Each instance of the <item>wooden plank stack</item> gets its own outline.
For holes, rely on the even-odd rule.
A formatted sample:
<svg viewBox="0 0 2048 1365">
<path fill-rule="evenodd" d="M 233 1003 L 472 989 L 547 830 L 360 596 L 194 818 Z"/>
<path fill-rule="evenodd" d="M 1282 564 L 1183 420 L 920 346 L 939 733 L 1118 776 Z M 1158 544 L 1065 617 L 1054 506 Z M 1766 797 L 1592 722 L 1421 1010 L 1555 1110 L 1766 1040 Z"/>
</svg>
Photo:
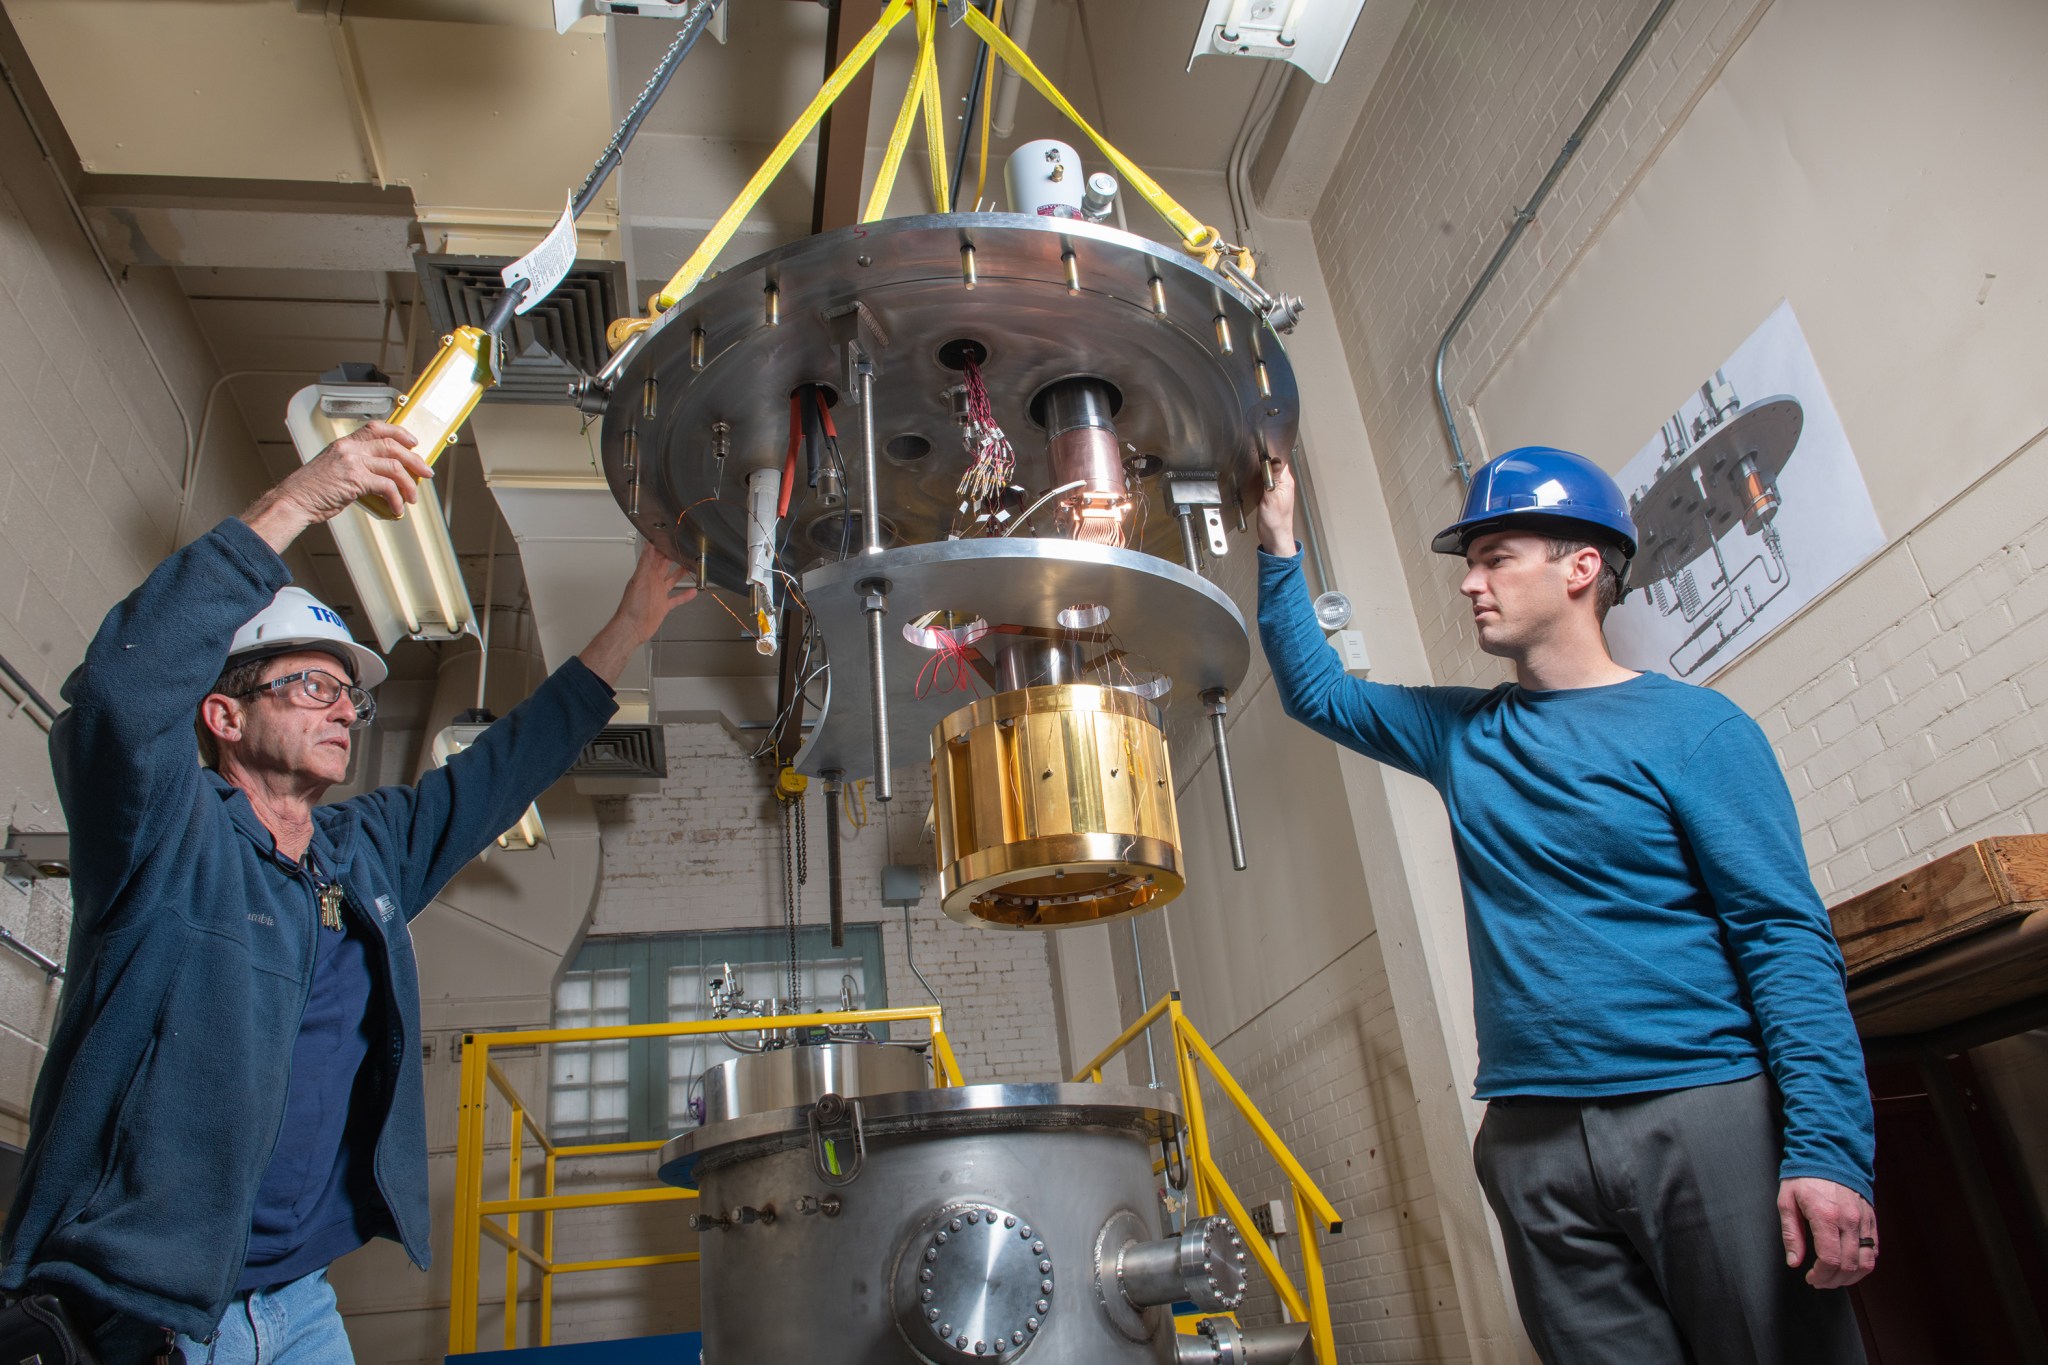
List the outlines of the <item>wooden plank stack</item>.
<svg viewBox="0 0 2048 1365">
<path fill-rule="evenodd" d="M 1848 968 L 1851 1006 L 1864 1037 L 1884 1037 L 1927 1032 L 2048 995 L 2048 835 L 2018 835 L 1983 839 L 1832 907 L 1830 916 Z"/>
</svg>

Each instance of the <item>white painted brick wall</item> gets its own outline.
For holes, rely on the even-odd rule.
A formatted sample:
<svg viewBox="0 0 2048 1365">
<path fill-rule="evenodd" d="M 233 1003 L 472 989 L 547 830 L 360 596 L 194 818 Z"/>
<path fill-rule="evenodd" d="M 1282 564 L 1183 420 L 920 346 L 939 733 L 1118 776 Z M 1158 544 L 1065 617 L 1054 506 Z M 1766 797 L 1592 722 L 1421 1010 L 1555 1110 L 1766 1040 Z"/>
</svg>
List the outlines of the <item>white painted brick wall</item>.
<svg viewBox="0 0 2048 1365">
<path fill-rule="evenodd" d="M 1472 648 L 1451 562 L 1427 551 L 1429 536 L 1455 517 L 1462 494 L 1439 421 L 1430 377 L 1436 345 L 1459 304 L 1649 12 L 1639 0 L 1539 0 L 1507 7 L 1484 0 L 1425 0 L 1417 6 L 1311 221 L 1437 683 L 1492 685 L 1501 667 Z M 1452 348 L 1445 375 L 1469 456 L 1482 444 L 1458 398 L 1475 393 L 1762 6 L 1755 0 L 1679 0 Z"/>
<path fill-rule="evenodd" d="M 1372 1362 L 1464 1361 L 1470 1358 L 1383 960 L 1373 934 L 1231 1036 L 1211 1040 L 1220 1057 L 1344 1218 L 1344 1232 L 1321 1243 L 1340 1360 L 1350 1365 Z M 1246 1204 L 1286 1198 L 1284 1177 L 1218 1088 L 1204 1087 L 1217 1162 Z M 1248 1322 L 1280 1321 L 1278 1297 L 1256 1272 L 1247 1305 Z M 1279 1241 L 1280 1257 L 1299 1287 L 1304 1285 L 1300 1231 Z M 1189 1002 L 1190 1015 L 1200 1027 L 1200 1002 Z"/>
<path fill-rule="evenodd" d="M 667 725 L 669 778 L 659 794 L 606 799 L 599 804 L 605 863 L 591 935 L 780 927 L 783 848 L 769 770 L 748 760 L 742 748 L 717 724 Z M 911 912 L 914 958 L 946 1007 L 947 1028 L 963 1069 L 975 1081 L 1035 1081 L 1055 1078 L 1059 1062 L 1046 943 L 1041 934 L 965 928 L 939 909 L 931 843 L 923 828 L 930 801 L 929 772 L 921 763 L 898 770 L 892 811 L 870 799 L 867 828 L 841 831 L 847 921 L 882 925 L 889 1000 L 894 1006 L 929 1003 L 904 956 L 901 912 L 880 906 L 880 867 L 889 862 L 924 868 L 924 898 Z M 803 922 L 821 926 L 827 917 L 823 788 L 815 783 L 809 801 L 810 881 L 803 894 Z"/>
<path fill-rule="evenodd" d="M 1761 720 L 1791 783 L 1817 885 L 1832 903 L 1936 856 L 1990 834 L 2048 832 L 2048 595 L 2048 507 L 2037 494 L 2048 474 L 2048 441 L 2037 440 L 1895 543 L 1782 632 L 1745 657 L 1716 683 Z M 1814 669 L 1813 641 L 1839 661 Z"/>
<path fill-rule="evenodd" d="M 177 411 L 11 100 L 0 100 L 0 651 L 52 704 L 107 609 L 135 586 L 171 548 L 186 438 Z M 31 1091 L 54 1015 L 56 993 L 40 970 L 10 951 L 0 950 L 0 1140 L 22 1142 Z M 180 290 L 167 270 L 134 270 L 123 290 L 168 370 L 186 411 L 196 415 L 217 369 Z M 0 821 L 29 829 L 63 829 L 43 731 L 5 683 L 0 686 Z M 195 504 L 198 526 L 243 505 L 258 491 L 241 473 L 257 464 L 238 418 L 218 412 L 209 446 L 215 465 Z M 68 883 L 40 882 L 29 896 L 0 883 L 0 924 L 54 958 L 66 957 L 70 924 Z"/>
<path fill-rule="evenodd" d="M 1832 902 L 1987 833 L 2048 831 L 2048 633 L 2040 622 L 2048 601 L 2048 522 L 2039 495 L 2048 455 L 2037 441 L 1930 518 L 1715 681 L 1762 722 L 1788 775 L 1817 885 Z M 1469 0 L 1428 0 L 1418 7 L 1321 203 L 1313 223 L 1437 682 L 1491 684 L 1501 667 L 1474 650 L 1454 593 L 1455 566 L 1426 551 L 1427 536 L 1456 513 L 1459 498 L 1429 379 L 1437 338 L 1507 226 L 1641 21 L 1647 7 L 1627 0 L 1553 0 L 1507 8 Z M 1452 350 L 1446 377 L 1469 452 L 1483 448 L 1462 404 L 1532 325 L 1543 303 L 1764 7 L 1753 0 L 1680 0 Z"/>
</svg>

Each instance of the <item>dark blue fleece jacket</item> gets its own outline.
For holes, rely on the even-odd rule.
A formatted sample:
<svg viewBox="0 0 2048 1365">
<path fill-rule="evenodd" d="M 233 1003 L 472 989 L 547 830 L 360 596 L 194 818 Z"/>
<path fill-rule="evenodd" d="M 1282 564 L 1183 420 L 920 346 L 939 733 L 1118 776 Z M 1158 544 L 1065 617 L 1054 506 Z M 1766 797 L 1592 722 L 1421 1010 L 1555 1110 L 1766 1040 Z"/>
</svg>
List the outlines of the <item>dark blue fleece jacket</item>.
<svg viewBox="0 0 2048 1365">
<path fill-rule="evenodd" d="M 246 525 L 231 519 L 169 558 L 108 617 L 62 693 L 69 705 L 50 737 L 53 766 L 71 832 L 73 917 L 68 980 L 32 1104 L 30 1136 L 18 1194 L 7 1222 L 0 1288 L 17 1289 L 31 1277 L 137 1318 L 200 1337 L 212 1332 L 243 1272 L 257 1193 L 279 1136 L 300 1022 L 311 990 L 319 927 L 310 884 L 277 875 L 273 839 L 242 794 L 199 765 L 192 717 L 220 671 L 234 632 L 290 580 L 285 564 Z M 389 787 L 315 810 L 315 848 L 346 891 L 345 914 L 368 935 L 379 1006 L 359 1093 L 374 1104 L 374 1179 L 400 1240 L 417 1266 L 429 1263 L 429 1206 L 417 975 L 408 925 L 459 870 L 572 764 L 616 709 L 610 687 L 573 659 L 465 752 L 412 787 Z"/>
</svg>

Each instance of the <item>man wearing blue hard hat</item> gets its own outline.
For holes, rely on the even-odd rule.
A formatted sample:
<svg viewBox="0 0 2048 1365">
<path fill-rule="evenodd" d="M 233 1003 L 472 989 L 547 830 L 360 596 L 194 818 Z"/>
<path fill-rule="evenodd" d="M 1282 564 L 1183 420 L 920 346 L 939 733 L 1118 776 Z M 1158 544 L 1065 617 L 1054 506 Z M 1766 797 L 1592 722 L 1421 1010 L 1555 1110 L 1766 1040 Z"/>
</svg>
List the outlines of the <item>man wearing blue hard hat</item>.
<svg viewBox="0 0 2048 1365">
<path fill-rule="evenodd" d="M 1523 1321 L 1546 1363 L 1822 1365 L 1865 1358 L 1845 1288 L 1876 1265 L 1873 1116 L 1839 951 L 1809 876 L 1789 791 L 1760 728 L 1722 695 L 1615 663 L 1601 625 L 1624 591 L 1637 539 L 1626 498 L 1598 466 L 1564 450 L 1526 446 L 1476 471 L 1461 516 L 1431 543 L 1467 564 L 1461 587 L 1481 650 L 1513 665 L 1514 681 L 1490 688 L 1392 686 L 1349 677 L 1316 622 L 1299 568 L 1292 474 L 1283 465 L 1259 508 L 1261 637 L 1287 714 L 1339 743 L 1433 783 L 1448 807 L 1464 896 L 1479 1050 L 1476 1096 L 1489 1101 L 1473 1158 L 1502 1232 Z"/>
</svg>

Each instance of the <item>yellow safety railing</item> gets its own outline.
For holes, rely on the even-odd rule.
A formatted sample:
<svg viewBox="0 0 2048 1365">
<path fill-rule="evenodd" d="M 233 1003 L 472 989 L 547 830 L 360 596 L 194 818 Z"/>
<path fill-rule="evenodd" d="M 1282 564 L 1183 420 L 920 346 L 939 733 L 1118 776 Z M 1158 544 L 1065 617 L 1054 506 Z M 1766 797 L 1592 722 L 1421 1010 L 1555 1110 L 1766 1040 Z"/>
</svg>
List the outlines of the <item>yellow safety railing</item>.
<svg viewBox="0 0 2048 1365">
<path fill-rule="evenodd" d="M 538 1270 L 538 1345 L 552 1345 L 553 1281 L 555 1275 L 697 1262 L 698 1252 L 681 1252 L 567 1262 L 555 1260 L 555 1216 L 560 1211 L 694 1200 L 696 1193 L 666 1185 L 571 1194 L 556 1193 L 558 1162 L 567 1159 L 642 1154 L 660 1149 L 661 1140 L 570 1145 L 555 1142 L 490 1053 L 499 1048 L 865 1025 L 924 1023 L 929 1033 L 934 1084 L 943 1087 L 963 1084 L 957 1060 L 944 1031 L 942 1011 L 934 1006 L 608 1027 L 493 1032 L 464 1034 L 459 1083 L 456 1214 L 453 1254 L 449 1354 L 476 1351 L 481 1300 L 482 1244 L 485 1237 L 505 1248 L 504 1345 L 516 1350 L 521 1263 Z M 493 1088 L 511 1108 L 507 1198 L 485 1199 L 486 1108 Z M 526 1140 L 530 1133 L 543 1159 L 540 1196 L 524 1196 Z M 521 1215 L 540 1215 L 539 1246 L 521 1235 Z"/>
<path fill-rule="evenodd" d="M 1102 1082 L 1104 1065 L 1137 1042 L 1163 1018 L 1169 1023 L 1174 1061 L 1186 1123 L 1184 1156 L 1199 1215 L 1207 1217 L 1221 1210 L 1227 1214 L 1294 1321 L 1308 1323 L 1316 1365 L 1335 1365 L 1337 1358 L 1323 1263 L 1321 1237 L 1342 1232 L 1342 1218 L 1186 1015 L 1177 990 L 1162 997 L 1072 1078 L 1076 1081 Z M 1298 1287 L 1272 1246 L 1253 1223 L 1240 1198 L 1212 1156 L 1201 1085 L 1205 1070 L 1270 1154 L 1287 1181 L 1299 1236 L 1305 1290 Z"/>
</svg>

